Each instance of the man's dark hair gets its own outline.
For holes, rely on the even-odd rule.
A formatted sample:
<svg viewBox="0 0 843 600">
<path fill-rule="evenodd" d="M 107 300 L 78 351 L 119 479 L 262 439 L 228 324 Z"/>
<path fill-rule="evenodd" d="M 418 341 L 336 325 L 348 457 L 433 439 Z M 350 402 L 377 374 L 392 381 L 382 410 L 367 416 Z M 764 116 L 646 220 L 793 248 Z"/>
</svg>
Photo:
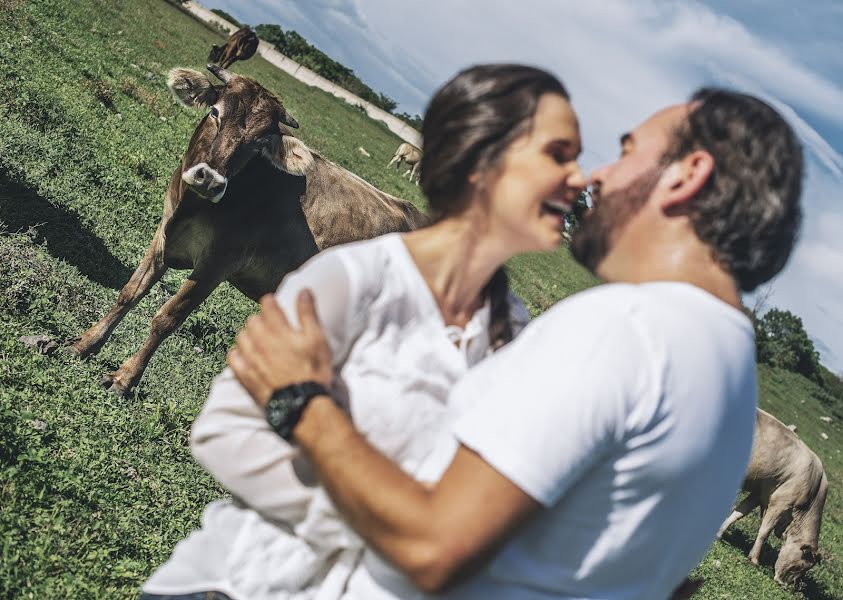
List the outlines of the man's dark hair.
<svg viewBox="0 0 843 600">
<path fill-rule="evenodd" d="M 696 233 L 702 241 L 710 246 L 716 260 L 731 273 L 742 291 L 751 291 L 777 274 L 787 262 L 797 238 L 802 216 L 800 204 L 803 166 L 802 147 L 796 135 L 781 115 L 767 104 L 751 96 L 714 88 L 704 88 L 693 94 L 691 114 L 675 133 L 675 139 L 665 158 L 669 162 L 683 157 L 696 150 L 705 150 L 714 158 L 715 166 L 707 182 L 690 204 L 690 217 Z"/>
</svg>

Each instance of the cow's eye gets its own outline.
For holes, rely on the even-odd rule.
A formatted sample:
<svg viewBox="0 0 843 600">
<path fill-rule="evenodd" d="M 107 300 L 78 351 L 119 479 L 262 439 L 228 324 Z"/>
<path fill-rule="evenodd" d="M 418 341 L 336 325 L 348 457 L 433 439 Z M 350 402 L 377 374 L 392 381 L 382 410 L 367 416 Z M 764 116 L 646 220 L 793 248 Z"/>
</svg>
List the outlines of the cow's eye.
<svg viewBox="0 0 843 600">
<path fill-rule="evenodd" d="M 213 119 L 218 120 L 219 118 L 219 113 L 218 109 L 214 106 L 213 105 L 210 109 L 210 115 Z"/>
</svg>

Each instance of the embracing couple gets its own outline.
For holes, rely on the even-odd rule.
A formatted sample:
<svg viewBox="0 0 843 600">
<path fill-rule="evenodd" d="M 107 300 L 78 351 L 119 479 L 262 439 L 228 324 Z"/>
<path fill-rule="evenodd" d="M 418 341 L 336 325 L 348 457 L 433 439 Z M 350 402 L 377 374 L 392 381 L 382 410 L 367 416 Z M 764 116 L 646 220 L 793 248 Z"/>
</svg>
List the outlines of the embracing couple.
<svg viewBox="0 0 843 600">
<path fill-rule="evenodd" d="M 757 98 L 719 89 L 702 89 L 687 102 L 658 112 L 620 138 L 620 158 L 585 177 L 577 162 L 581 149 L 579 125 L 564 85 L 546 71 L 519 65 L 483 65 L 464 70 L 437 91 L 424 116 L 421 185 L 435 219 L 427 228 L 329 249 L 288 276 L 239 335 L 226 371 L 216 379 L 192 433 L 192 453 L 234 496 L 207 506 L 200 529 L 184 539 L 144 586 L 144 598 L 323 599 L 468 598 L 665 600 L 701 560 L 731 506 L 748 463 L 755 419 L 756 391 L 753 327 L 741 309 L 741 291 L 751 291 L 783 269 L 799 229 L 802 156 L 799 140 L 778 113 Z M 526 308 L 509 291 L 503 264 L 517 254 L 558 248 L 566 212 L 587 183 L 595 204 L 570 243 L 573 256 L 607 283 L 567 298 L 527 325 Z"/>
</svg>

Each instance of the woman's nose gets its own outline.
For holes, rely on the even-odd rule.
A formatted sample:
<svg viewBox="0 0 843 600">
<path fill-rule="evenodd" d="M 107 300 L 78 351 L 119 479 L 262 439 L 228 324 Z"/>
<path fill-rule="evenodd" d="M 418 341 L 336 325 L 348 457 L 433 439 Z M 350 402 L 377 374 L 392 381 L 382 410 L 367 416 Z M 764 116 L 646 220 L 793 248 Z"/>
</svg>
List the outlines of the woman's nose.
<svg viewBox="0 0 843 600">
<path fill-rule="evenodd" d="M 569 200 L 574 201 L 579 194 L 585 189 L 586 183 L 585 177 L 578 163 L 575 163 L 571 171 L 568 175 L 565 180 L 566 195 Z"/>
<path fill-rule="evenodd" d="M 578 193 L 584 189 L 586 185 L 586 179 L 584 174 L 578 163 L 576 163 L 571 173 L 568 177 L 566 183 L 568 187 L 574 189 Z"/>
</svg>

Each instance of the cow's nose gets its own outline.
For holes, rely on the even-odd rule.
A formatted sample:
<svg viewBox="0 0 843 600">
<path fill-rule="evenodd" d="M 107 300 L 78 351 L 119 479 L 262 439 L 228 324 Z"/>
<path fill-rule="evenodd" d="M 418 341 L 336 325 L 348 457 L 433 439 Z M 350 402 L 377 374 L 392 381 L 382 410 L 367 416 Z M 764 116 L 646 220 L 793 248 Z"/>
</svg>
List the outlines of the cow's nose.
<svg viewBox="0 0 843 600">
<path fill-rule="evenodd" d="M 219 201 L 225 191 L 227 184 L 227 178 L 223 176 L 218 172 L 207 164 L 203 162 L 193 166 L 182 173 L 182 179 L 187 185 L 202 197 L 210 199 L 214 202 Z"/>
</svg>

